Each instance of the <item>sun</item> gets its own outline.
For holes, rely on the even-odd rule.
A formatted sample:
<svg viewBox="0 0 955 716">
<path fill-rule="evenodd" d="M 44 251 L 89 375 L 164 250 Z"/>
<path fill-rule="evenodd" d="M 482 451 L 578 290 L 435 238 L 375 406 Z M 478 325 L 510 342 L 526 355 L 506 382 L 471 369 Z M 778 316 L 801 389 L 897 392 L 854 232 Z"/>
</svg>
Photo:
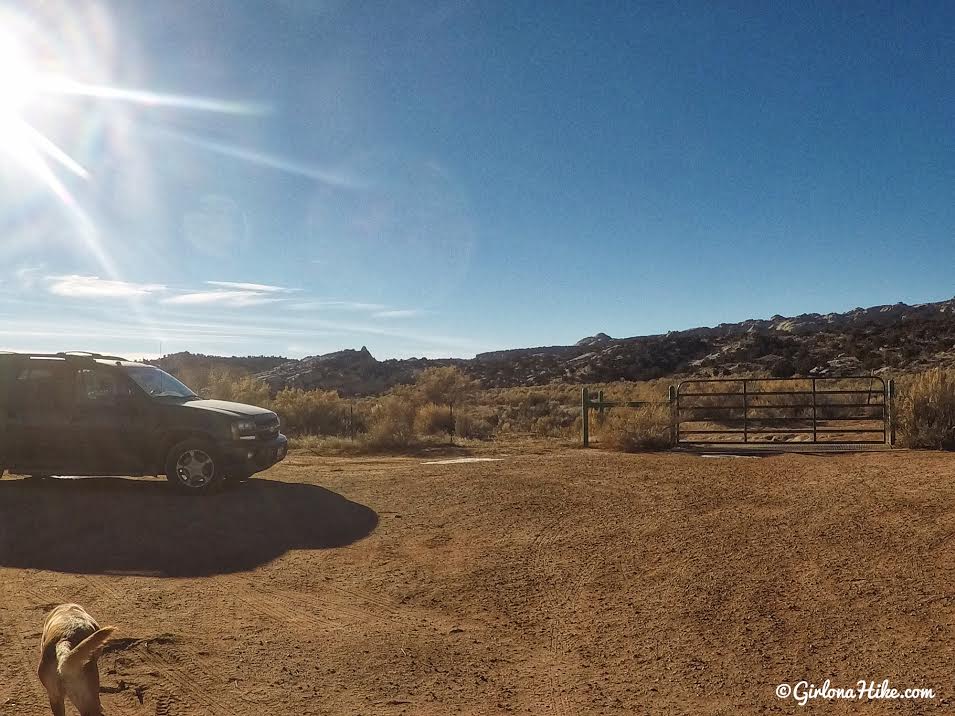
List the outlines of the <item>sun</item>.
<svg viewBox="0 0 955 716">
<path fill-rule="evenodd" d="M 41 146 L 48 141 L 26 121 L 25 114 L 38 92 L 39 76 L 30 57 L 13 34 L 0 30 L 0 155 L 4 155 L 22 168 L 35 175 L 43 175 L 44 155 L 50 156 L 50 148 Z M 44 183 L 49 183 L 49 178 L 44 176 Z"/>
<path fill-rule="evenodd" d="M 110 111 L 118 104 L 130 104 L 147 108 L 239 115 L 263 114 L 268 110 L 260 105 L 219 100 L 215 98 L 159 93 L 147 89 L 119 87 L 103 83 L 100 78 L 109 75 L 110 64 L 96 51 L 97 43 L 85 39 L 80 45 L 63 41 L 70 38 L 86 38 L 81 31 L 83 16 L 69 13 L 76 0 L 47 0 L 44 10 L 16 11 L 0 6 L 0 178 L 4 187 L 14 187 L 25 196 L 47 192 L 58 200 L 69 220 L 71 232 L 111 278 L 119 278 L 112 260 L 101 242 L 98 229 L 80 198 L 95 190 L 93 173 L 70 153 L 76 142 L 75 126 L 88 124 L 91 117 L 107 131 L 120 127 L 129 128 L 127 113 Z M 102 158 L 87 150 L 82 161 L 96 166 Z M 53 107 L 52 113 L 39 110 Z"/>
</svg>

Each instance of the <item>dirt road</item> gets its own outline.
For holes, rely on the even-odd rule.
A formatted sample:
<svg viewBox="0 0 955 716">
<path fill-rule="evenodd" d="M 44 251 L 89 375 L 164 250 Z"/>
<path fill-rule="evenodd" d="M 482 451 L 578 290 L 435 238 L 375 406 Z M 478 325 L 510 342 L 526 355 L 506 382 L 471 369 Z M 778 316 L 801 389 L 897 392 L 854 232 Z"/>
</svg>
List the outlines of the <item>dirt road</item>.
<svg viewBox="0 0 955 716">
<path fill-rule="evenodd" d="M 935 688 L 935 699 L 814 704 L 817 713 L 940 713 L 955 711 L 955 456 L 909 453 L 719 459 L 673 454 L 634 456 L 589 450 L 523 451 L 494 462 L 423 464 L 428 458 L 352 459 L 293 454 L 283 465 L 242 487 L 208 499 L 179 497 L 155 480 L 0 480 L 0 714 L 36 716 L 49 712 L 34 672 L 43 613 L 55 603 L 74 600 L 119 631 L 100 664 L 106 713 L 149 716 L 303 714 L 689 714 L 804 713 L 804 708 L 775 696 L 776 684 L 804 680 L 841 686 L 888 678 L 894 688 Z"/>
</svg>

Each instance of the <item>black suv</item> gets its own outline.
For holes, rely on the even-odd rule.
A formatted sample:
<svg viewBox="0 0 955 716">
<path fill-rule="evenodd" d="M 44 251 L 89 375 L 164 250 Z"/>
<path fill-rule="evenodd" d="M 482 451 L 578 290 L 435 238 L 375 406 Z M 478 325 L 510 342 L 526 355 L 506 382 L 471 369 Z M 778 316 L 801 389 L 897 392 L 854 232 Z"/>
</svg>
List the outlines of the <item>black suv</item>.
<svg viewBox="0 0 955 716">
<path fill-rule="evenodd" d="M 215 491 L 227 481 L 242 481 L 285 458 L 288 439 L 280 433 L 278 416 L 269 410 L 239 403 L 202 399 L 180 381 L 154 366 L 93 353 L 22 354 L 0 352 L 0 470 L 39 476 L 62 475 L 165 475 L 170 482 L 187 493 L 200 494 Z"/>
</svg>

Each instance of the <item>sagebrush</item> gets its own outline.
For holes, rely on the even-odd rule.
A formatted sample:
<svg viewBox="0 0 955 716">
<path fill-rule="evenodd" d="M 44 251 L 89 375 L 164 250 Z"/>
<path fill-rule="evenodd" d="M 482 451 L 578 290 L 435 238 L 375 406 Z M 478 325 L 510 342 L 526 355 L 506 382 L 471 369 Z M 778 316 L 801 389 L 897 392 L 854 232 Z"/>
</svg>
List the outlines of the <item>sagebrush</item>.
<svg viewBox="0 0 955 716">
<path fill-rule="evenodd" d="M 900 444 L 907 448 L 955 449 L 955 372 L 936 369 L 926 372 L 904 377 L 899 382 L 899 392 L 896 404 L 896 422 Z"/>
</svg>

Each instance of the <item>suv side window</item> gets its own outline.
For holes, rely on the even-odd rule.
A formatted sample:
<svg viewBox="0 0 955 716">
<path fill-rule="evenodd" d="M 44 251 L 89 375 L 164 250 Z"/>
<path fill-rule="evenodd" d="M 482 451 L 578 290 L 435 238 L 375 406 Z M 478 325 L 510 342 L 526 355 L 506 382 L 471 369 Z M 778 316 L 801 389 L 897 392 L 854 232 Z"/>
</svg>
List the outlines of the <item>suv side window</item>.
<svg viewBox="0 0 955 716">
<path fill-rule="evenodd" d="M 64 410 L 67 406 L 65 385 L 68 373 L 64 364 L 52 361 L 31 361 L 21 367 L 11 388 L 11 405 L 20 410 L 31 412 L 47 412 Z"/>
<path fill-rule="evenodd" d="M 75 398 L 77 405 L 104 405 L 109 406 L 116 405 L 118 397 L 130 395 L 129 386 L 121 382 L 116 374 L 110 371 L 96 368 L 90 369 L 80 369 L 76 371 L 75 392 Z"/>
</svg>

